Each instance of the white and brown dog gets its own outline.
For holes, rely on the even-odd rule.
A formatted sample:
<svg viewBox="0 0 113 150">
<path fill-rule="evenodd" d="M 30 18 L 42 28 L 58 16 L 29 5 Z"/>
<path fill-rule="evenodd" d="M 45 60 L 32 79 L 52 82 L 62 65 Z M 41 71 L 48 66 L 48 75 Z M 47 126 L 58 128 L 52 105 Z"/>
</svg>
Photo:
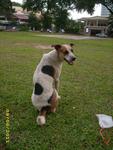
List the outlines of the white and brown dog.
<svg viewBox="0 0 113 150">
<path fill-rule="evenodd" d="M 61 97 L 58 94 L 59 79 L 61 72 L 63 60 L 67 61 L 69 64 L 73 64 L 73 62 L 76 59 L 73 53 L 73 44 L 69 44 L 71 45 L 53 45 L 51 46 L 55 48 L 50 52 L 48 53 L 43 55 L 43 56 L 34 73 L 33 79 L 34 87 L 32 95 L 32 102 L 35 107 L 39 110 L 39 114 L 37 118 L 37 123 L 40 125 L 44 125 L 46 121 L 46 113 L 49 112 L 55 112 L 58 103 L 58 99 Z"/>
</svg>

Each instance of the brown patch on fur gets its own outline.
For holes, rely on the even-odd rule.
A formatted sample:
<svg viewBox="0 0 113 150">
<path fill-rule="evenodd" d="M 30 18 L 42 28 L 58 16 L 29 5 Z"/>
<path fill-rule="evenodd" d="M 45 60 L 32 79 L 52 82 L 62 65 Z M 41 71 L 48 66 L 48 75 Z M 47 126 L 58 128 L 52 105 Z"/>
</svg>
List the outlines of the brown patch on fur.
<svg viewBox="0 0 113 150">
<path fill-rule="evenodd" d="M 58 52 L 60 50 L 61 46 L 62 45 L 56 44 L 58 45 L 53 45 L 50 47 L 54 47 Z"/>
<path fill-rule="evenodd" d="M 46 114 L 50 112 L 55 112 L 58 104 L 58 101 L 57 96 L 55 91 L 54 91 L 50 101 L 51 106 L 47 106 L 43 107 L 39 113 L 39 116 L 44 116 L 46 119 Z"/>
<path fill-rule="evenodd" d="M 68 54 L 68 51 L 66 47 L 65 46 L 61 46 L 60 53 L 61 51 L 64 55 Z"/>
<path fill-rule="evenodd" d="M 48 105 L 47 107 L 43 107 L 39 113 L 39 116 L 43 116 L 46 117 L 46 115 L 50 108 Z"/>
<path fill-rule="evenodd" d="M 58 54 L 61 53 L 65 55 L 68 54 L 68 49 L 70 49 L 71 50 L 74 45 L 75 44 L 70 43 L 72 44 L 67 45 L 63 44 L 65 45 L 58 45 L 60 44 L 50 46 L 53 47 L 57 50 Z"/>
<path fill-rule="evenodd" d="M 50 102 L 51 106 L 51 112 L 55 112 L 56 108 L 57 108 L 58 102 L 57 96 L 55 91 L 54 91 Z"/>
</svg>

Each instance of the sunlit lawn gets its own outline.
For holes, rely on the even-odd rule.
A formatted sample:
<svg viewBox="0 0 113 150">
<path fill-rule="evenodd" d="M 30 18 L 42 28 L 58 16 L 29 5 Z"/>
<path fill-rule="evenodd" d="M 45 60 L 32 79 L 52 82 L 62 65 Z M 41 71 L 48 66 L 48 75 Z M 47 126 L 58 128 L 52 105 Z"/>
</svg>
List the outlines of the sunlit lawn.
<svg viewBox="0 0 113 150">
<path fill-rule="evenodd" d="M 103 142 L 99 134 L 99 127 L 95 113 L 101 113 L 107 114 L 113 116 L 113 39 L 91 40 L 69 40 L 36 36 L 38 33 L 23 33 L 25 32 L 16 33 L 0 32 L 0 150 L 69 150 L 113 150 L 113 131 L 112 129 L 109 131 L 111 139 L 109 146 L 106 146 Z M 47 118 L 47 123 L 43 128 L 39 127 L 36 123 L 37 112 L 34 108 L 31 103 L 32 83 L 32 77 L 36 66 L 40 60 L 42 56 L 42 54 L 47 52 L 51 49 L 44 49 L 38 48 L 38 45 L 44 45 L 46 46 L 60 43 L 58 44 L 67 43 L 75 43 L 75 49 L 74 51 L 77 57 L 76 63 L 72 66 L 69 66 L 65 61 L 63 68 L 61 77 L 60 90 L 61 98 L 58 109 L 56 114 L 50 114 Z M 10 112 L 10 143 L 5 146 L 5 126 L 6 126 L 5 122 L 6 116 L 5 118 L 6 107 Z"/>
</svg>

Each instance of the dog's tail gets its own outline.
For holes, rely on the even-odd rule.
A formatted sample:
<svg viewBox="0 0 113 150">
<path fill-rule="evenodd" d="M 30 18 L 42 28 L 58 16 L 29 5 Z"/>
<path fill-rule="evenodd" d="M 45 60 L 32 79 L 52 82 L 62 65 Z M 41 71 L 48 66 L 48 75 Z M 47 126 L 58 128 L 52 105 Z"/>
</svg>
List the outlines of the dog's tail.
<svg viewBox="0 0 113 150">
<path fill-rule="evenodd" d="M 45 116 L 42 116 L 40 115 L 38 116 L 36 122 L 37 120 L 37 124 L 41 126 L 45 124 L 46 122 Z"/>
<path fill-rule="evenodd" d="M 47 107 L 43 107 L 40 111 L 36 121 L 37 121 L 37 124 L 41 126 L 45 124 L 46 122 L 46 115 L 48 111 L 50 108 L 49 106 L 45 106 Z"/>
</svg>

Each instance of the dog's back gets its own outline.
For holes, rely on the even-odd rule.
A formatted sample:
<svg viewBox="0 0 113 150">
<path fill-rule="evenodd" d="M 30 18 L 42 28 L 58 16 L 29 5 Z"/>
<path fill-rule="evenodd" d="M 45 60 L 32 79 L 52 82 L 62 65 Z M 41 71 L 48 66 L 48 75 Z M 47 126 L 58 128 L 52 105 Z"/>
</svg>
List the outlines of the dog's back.
<svg viewBox="0 0 113 150">
<path fill-rule="evenodd" d="M 51 67 L 49 63 L 48 65 L 47 59 L 47 55 L 45 54 L 42 58 L 36 69 L 34 73 L 33 79 L 34 87 L 32 95 L 32 102 L 35 107 L 39 110 L 43 107 L 45 106 L 49 106 L 50 105 L 49 102 L 48 102 L 53 93 L 54 89 L 53 88 L 54 80 L 52 76 L 53 74 L 52 65 Z"/>
</svg>

